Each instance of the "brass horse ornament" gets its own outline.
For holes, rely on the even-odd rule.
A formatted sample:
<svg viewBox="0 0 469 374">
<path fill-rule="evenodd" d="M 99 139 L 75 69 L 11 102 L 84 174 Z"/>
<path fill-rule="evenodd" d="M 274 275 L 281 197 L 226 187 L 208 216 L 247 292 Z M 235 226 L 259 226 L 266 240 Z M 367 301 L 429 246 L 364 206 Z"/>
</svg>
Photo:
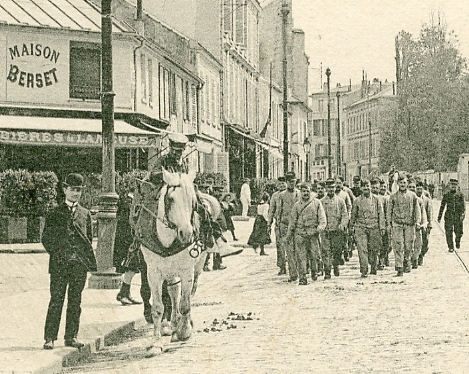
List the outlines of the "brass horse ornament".
<svg viewBox="0 0 469 374">
<path fill-rule="evenodd" d="M 189 339 L 192 332 L 191 305 L 191 298 L 196 290 L 198 277 L 201 273 L 208 251 L 202 251 L 197 239 L 199 234 L 200 220 L 197 210 L 198 198 L 193 183 L 194 175 L 182 173 L 171 173 L 163 168 L 162 173 L 164 184 L 161 189 L 155 188 L 151 183 L 145 182 L 147 191 L 142 196 L 141 207 L 136 226 L 136 232 L 142 245 L 141 249 L 148 269 L 147 273 L 152 295 L 152 315 L 154 323 L 154 333 L 153 344 L 149 347 L 147 356 L 154 356 L 163 353 L 163 345 L 161 337 L 162 321 L 164 306 L 162 300 L 162 285 L 165 280 L 168 284 L 168 290 L 172 304 L 171 323 L 172 341 L 183 341 Z M 216 219 L 221 212 L 220 205 L 214 197 L 204 194 L 199 194 L 212 219 Z"/>
</svg>

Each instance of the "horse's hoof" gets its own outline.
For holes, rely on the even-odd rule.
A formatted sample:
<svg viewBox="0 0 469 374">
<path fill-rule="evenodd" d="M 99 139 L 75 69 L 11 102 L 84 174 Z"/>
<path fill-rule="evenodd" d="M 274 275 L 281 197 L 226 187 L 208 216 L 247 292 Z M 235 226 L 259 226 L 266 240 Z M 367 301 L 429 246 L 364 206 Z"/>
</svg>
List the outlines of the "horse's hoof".
<svg viewBox="0 0 469 374">
<path fill-rule="evenodd" d="M 171 336 L 171 341 L 169 342 L 177 342 L 179 341 L 178 337 L 176 333 L 173 333 Z"/>
<path fill-rule="evenodd" d="M 169 323 L 163 323 L 161 327 L 161 335 L 164 336 L 171 336 L 172 334 L 172 329 Z"/>
<path fill-rule="evenodd" d="M 161 355 L 163 352 L 163 347 L 159 346 L 149 346 L 151 347 L 147 347 L 147 351 L 145 355 L 146 358 L 149 358 Z"/>
</svg>

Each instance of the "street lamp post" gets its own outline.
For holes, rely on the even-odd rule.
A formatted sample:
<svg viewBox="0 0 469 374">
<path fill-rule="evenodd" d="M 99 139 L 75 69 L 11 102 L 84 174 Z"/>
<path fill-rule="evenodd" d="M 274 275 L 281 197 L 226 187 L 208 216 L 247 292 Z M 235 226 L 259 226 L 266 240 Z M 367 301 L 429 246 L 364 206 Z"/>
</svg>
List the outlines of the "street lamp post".
<svg viewBox="0 0 469 374">
<path fill-rule="evenodd" d="M 327 82 L 327 114 L 328 136 L 328 178 L 332 178 L 332 153 L 331 124 L 331 115 L 330 94 L 330 79 L 331 71 L 328 67 L 326 70 Z"/>
<path fill-rule="evenodd" d="M 305 138 L 303 145 L 306 156 L 306 170 L 305 172 L 306 176 L 306 180 L 309 180 L 310 178 L 310 167 L 309 162 L 310 164 L 310 159 L 311 143 L 308 135 L 308 137 Z"/>
<path fill-rule="evenodd" d="M 283 139 L 283 151 L 284 175 L 289 171 L 289 153 L 288 130 L 288 111 L 287 102 L 288 98 L 287 85 L 287 29 L 288 15 L 290 11 L 288 4 L 284 2 L 281 9 L 282 19 L 282 29 L 283 51 L 283 62 L 282 66 L 283 86 L 283 130 L 284 134 Z"/>
<path fill-rule="evenodd" d="M 113 252 L 117 221 L 116 217 L 118 197 L 115 191 L 115 156 L 114 133 L 114 99 L 112 69 L 112 35 L 111 0 L 102 0 L 101 12 L 102 16 L 101 24 L 102 40 L 102 106 L 102 160 L 103 164 L 102 181 L 102 190 L 98 197 L 99 201 L 98 224 L 98 243 L 96 252 L 97 272 L 93 273 L 89 280 L 89 288 L 112 289 L 119 288 L 121 276 L 114 271 L 113 264 Z"/>
<path fill-rule="evenodd" d="M 342 175 L 342 171 L 341 148 L 341 136 L 340 115 L 340 93 L 338 90 L 336 95 L 337 97 L 337 151 L 336 149 L 337 157 L 337 171 L 338 175 Z"/>
</svg>

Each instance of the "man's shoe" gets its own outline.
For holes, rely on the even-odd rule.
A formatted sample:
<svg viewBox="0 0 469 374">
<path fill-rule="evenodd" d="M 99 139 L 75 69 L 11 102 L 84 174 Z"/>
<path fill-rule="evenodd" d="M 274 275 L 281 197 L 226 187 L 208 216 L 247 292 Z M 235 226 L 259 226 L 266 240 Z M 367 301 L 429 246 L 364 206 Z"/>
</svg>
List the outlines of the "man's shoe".
<svg viewBox="0 0 469 374">
<path fill-rule="evenodd" d="M 454 252 L 454 249 L 453 248 L 449 248 L 448 252 L 449 251 L 450 252 Z"/>
<path fill-rule="evenodd" d="M 456 243 L 456 249 L 460 250 L 458 249 L 460 249 L 460 244 L 458 243 Z"/>
<path fill-rule="evenodd" d="M 331 275 L 329 274 L 327 274 L 324 276 L 324 280 L 330 280 L 331 279 Z"/>
<path fill-rule="evenodd" d="M 215 268 L 214 266 L 213 270 L 225 270 L 227 267 L 221 264 L 219 266 Z"/>
<path fill-rule="evenodd" d="M 125 306 L 126 305 L 131 305 L 133 304 L 129 297 L 126 296 L 119 293 L 116 298 L 117 301 L 121 302 L 121 304 Z"/>
<path fill-rule="evenodd" d="M 284 275 L 286 275 L 286 269 L 280 269 L 280 271 L 278 273 L 279 276 Z"/>
<path fill-rule="evenodd" d="M 367 273 L 363 273 L 362 275 L 361 273 L 361 278 L 367 278 L 368 274 L 367 276 Z"/>
<path fill-rule="evenodd" d="M 404 269 L 405 274 L 406 273 L 410 273 L 411 271 L 411 267 L 409 266 L 405 266 Z"/>
<path fill-rule="evenodd" d="M 264 252 L 262 252 L 261 251 L 260 256 L 268 256 L 268 254 Z"/>
<path fill-rule="evenodd" d="M 294 278 L 289 278 L 288 281 L 290 283 L 295 282 L 299 279 L 296 277 L 292 277 Z"/>
<path fill-rule="evenodd" d="M 418 260 L 416 259 L 414 260 L 412 260 L 412 269 L 418 269 Z"/>
<path fill-rule="evenodd" d="M 318 277 L 317 278 L 317 274 L 312 274 L 311 278 L 312 278 L 313 281 L 317 281 Z"/>
<path fill-rule="evenodd" d="M 84 344 L 78 341 L 77 338 L 72 338 L 74 339 L 66 340 L 65 341 L 65 346 L 67 347 L 71 347 L 79 349 L 85 346 L 84 345 Z"/>
<path fill-rule="evenodd" d="M 419 257 L 418 261 L 418 265 L 421 266 L 423 266 L 423 257 Z"/>
<path fill-rule="evenodd" d="M 340 272 L 338 266 L 334 266 L 333 270 L 334 274 L 334 276 L 339 276 L 340 274 Z"/>
<path fill-rule="evenodd" d="M 376 269 L 372 269 L 370 272 L 370 275 L 377 275 L 377 270 Z"/>
<path fill-rule="evenodd" d="M 339 264 L 342 265 L 346 264 L 345 263 L 344 257 L 341 256 L 339 260 Z"/>
<path fill-rule="evenodd" d="M 210 268 L 208 266 L 204 266 L 203 269 L 203 271 L 208 272 L 210 271 Z"/>
<path fill-rule="evenodd" d="M 54 341 L 52 340 L 46 340 L 46 341 L 43 346 L 43 349 L 47 350 L 51 350 L 54 349 Z"/>
<path fill-rule="evenodd" d="M 148 313 L 144 314 L 145 321 L 149 324 L 153 324 L 154 323 L 153 318 L 151 313 Z"/>
<path fill-rule="evenodd" d="M 402 277 L 403 276 L 403 272 L 400 268 L 397 273 L 397 277 Z"/>
</svg>

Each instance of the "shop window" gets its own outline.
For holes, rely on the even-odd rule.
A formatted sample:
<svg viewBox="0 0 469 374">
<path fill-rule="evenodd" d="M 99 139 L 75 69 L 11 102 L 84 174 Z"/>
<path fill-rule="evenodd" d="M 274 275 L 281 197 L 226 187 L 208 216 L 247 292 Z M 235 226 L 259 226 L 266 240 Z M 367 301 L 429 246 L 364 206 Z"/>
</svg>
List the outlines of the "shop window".
<svg viewBox="0 0 469 374">
<path fill-rule="evenodd" d="M 71 41 L 70 44 L 70 65 L 69 88 L 69 98 L 81 99 L 100 100 L 101 85 L 101 49 L 99 44 L 95 43 L 90 43 Z"/>
</svg>

